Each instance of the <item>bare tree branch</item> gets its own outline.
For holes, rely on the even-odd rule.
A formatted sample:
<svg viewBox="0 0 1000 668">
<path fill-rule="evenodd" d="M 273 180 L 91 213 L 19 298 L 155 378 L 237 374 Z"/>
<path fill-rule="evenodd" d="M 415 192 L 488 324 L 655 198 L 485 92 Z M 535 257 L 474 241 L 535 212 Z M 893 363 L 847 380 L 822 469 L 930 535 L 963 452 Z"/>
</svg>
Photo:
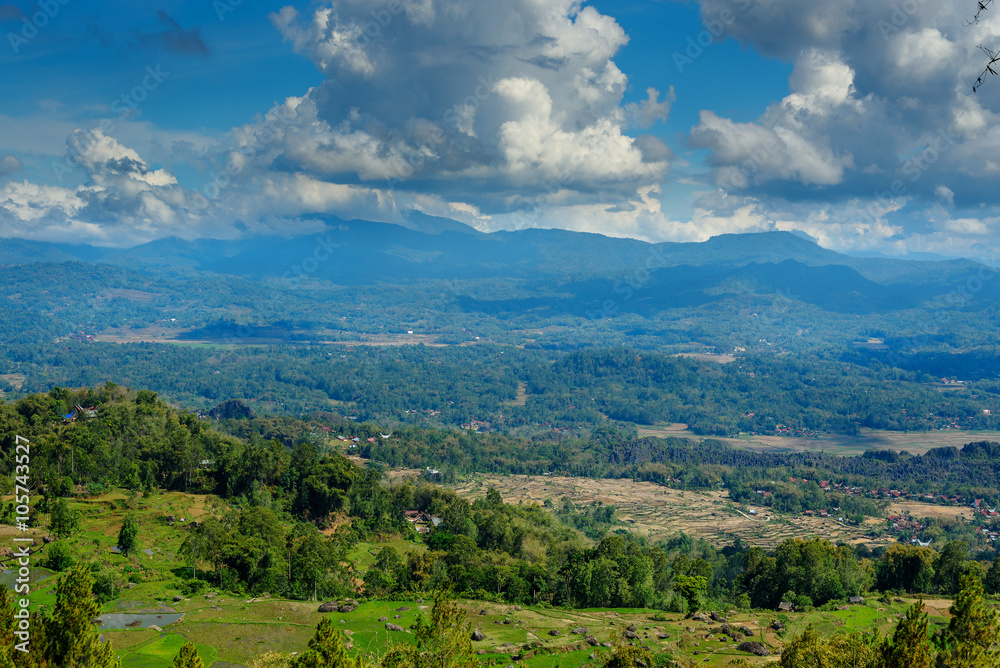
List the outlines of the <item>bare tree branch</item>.
<svg viewBox="0 0 1000 668">
<path fill-rule="evenodd" d="M 1000 60 L 1000 51 L 994 51 L 980 44 L 979 47 L 989 58 L 989 62 L 983 71 L 979 76 L 973 86 L 973 92 L 976 93 L 981 86 L 985 83 L 985 78 L 987 74 L 997 76 L 1000 65 L 996 65 Z M 964 21 L 966 27 L 979 23 L 981 17 L 994 2 L 994 0 L 978 0 L 978 9 L 971 21 Z"/>
</svg>

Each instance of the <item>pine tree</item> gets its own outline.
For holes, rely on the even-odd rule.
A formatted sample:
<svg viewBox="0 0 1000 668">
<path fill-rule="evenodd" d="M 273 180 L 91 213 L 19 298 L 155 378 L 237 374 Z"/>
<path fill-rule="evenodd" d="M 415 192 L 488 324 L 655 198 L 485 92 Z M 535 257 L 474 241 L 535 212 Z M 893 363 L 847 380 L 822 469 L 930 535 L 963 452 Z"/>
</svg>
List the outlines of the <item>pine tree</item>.
<svg viewBox="0 0 1000 668">
<path fill-rule="evenodd" d="M 329 618 L 324 618 L 318 625 L 315 637 L 308 642 L 309 650 L 294 658 L 290 664 L 290 668 L 361 668 L 361 664 L 348 656 L 341 640 L 341 633 Z"/>
<path fill-rule="evenodd" d="M 399 643 L 383 658 L 380 665 L 386 668 L 479 668 L 480 664 L 472 646 L 470 625 L 465 621 L 465 614 L 457 604 L 450 600 L 446 592 L 440 590 L 436 596 L 429 622 L 422 616 L 418 618 L 415 632 L 416 646 Z"/>
<path fill-rule="evenodd" d="M 59 580 L 56 590 L 56 602 L 53 614 L 44 624 L 45 644 L 43 653 L 51 666 L 72 666 L 82 668 L 120 668 L 120 661 L 115 656 L 110 644 L 101 642 L 99 634 L 90 621 L 100 613 L 100 605 L 94 600 L 92 590 L 93 582 L 88 568 L 82 564 L 78 564 Z"/>
<path fill-rule="evenodd" d="M 16 626 L 15 611 L 12 594 L 5 586 L 0 586 L 0 668 L 14 668 L 15 638 L 14 632 Z"/>
<path fill-rule="evenodd" d="M 198 654 L 196 647 L 193 643 L 188 642 L 183 645 L 178 654 L 174 659 L 170 668 L 204 668 L 203 662 Z"/>
<path fill-rule="evenodd" d="M 137 540 L 139 528 L 137 522 L 132 515 L 128 515 L 125 519 L 119 533 L 117 545 L 121 552 L 127 556 L 131 554 L 137 548 L 138 542 Z"/>
<path fill-rule="evenodd" d="M 612 638 L 613 647 L 611 652 L 603 655 L 601 659 L 601 668 L 634 668 L 641 665 L 649 666 L 654 665 L 653 656 L 651 652 L 643 647 L 628 644 L 622 635 L 615 633 Z"/>
<path fill-rule="evenodd" d="M 928 635 L 928 616 L 924 610 L 924 605 L 922 600 L 909 608 L 905 616 L 898 624 L 891 640 L 884 644 L 881 652 L 884 668 L 930 668 L 931 663 L 930 646 Z"/>
<path fill-rule="evenodd" d="M 1000 628 L 998 624 L 996 611 L 989 606 L 984 597 L 982 581 L 974 574 L 967 574 L 961 577 L 961 590 L 949 610 L 953 616 L 945 635 L 945 648 L 937 655 L 936 668 L 1000 668 L 1000 653 L 996 647 L 1000 642 Z"/>
<path fill-rule="evenodd" d="M 802 634 L 796 637 L 783 648 L 781 658 L 778 664 L 779 668 L 832 668 L 838 665 L 828 645 L 819 635 L 814 627 L 810 624 Z"/>
</svg>

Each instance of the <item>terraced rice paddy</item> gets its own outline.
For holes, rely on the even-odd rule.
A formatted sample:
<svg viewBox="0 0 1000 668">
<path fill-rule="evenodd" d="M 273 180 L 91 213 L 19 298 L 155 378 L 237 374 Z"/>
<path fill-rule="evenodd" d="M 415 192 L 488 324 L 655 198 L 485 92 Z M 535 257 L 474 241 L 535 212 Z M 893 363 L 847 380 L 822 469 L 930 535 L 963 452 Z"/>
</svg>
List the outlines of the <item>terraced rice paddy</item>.
<svg viewBox="0 0 1000 668">
<path fill-rule="evenodd" d="M 726 491 L 702 493 L 669 489 L 655 484 L 624 479 L 604 480 L 550 476 L 498 475 L 478 475 L 455 487 L 455 491 L 464 497 L 473 498 L 483 497 L 490 486 L 495 487 L 507 502 L 543 503 L 547 497 L 557 503 L 565 496 L 575 504 L 589 504 L 595 501 L 614 505 L 618 510 L 618 516 L 633 530 L 655 541 L 683 531 L 693 537 L 705 539 L 718 547 L 731 544 L 736 537 L 751 545 L 772 548 L 787 538 L 809 538 L 819 536 L 835 542 L 878 544 L 888 544 L 892 539 L 870 537 L 870 532 L 881 525 L 881 521 L 873 519 L 861 526 L 849 526 L 832 517 L 780 516 L 758 508 L 758 515 L 743 514 L 729 499 Z"/>
</svg>

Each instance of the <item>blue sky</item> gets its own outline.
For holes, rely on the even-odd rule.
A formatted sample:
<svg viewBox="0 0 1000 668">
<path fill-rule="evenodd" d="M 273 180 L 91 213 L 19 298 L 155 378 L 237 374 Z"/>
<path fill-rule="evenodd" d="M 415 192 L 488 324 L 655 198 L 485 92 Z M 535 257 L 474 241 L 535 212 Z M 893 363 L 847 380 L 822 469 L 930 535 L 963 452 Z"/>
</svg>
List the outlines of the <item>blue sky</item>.
<svg viewBox="0 0 1000 668">
<path fill-rule="evenodd" d="M 106 0 L 0 1 L 0 236 L 122 246 L 159 238 L 309 233 L 318 228 L 317 214 L 403 223 L 412 211 L 454 218 L 483 230 L 556 227 L 653 240 L 701 240 L 719 233 L 795 229 L 836 250 L 991 257 L 996 248 L 1000 134 L 996 121 L 1000 81 L 973 95 L 970 87 L 984 64 L 976 43 L 999 43 L 1000 24 L 990 12 L 972 28 L 962 27 L 975 2 L 914 0 L 905 12 L 888 0 L 849 0 L 824 4 L 779 0 L 621 1 L 517 0 L 491 5 L 458 0 L 334 0 L 327 2 L 170 1 L 147 5 Z"/>
</svg>

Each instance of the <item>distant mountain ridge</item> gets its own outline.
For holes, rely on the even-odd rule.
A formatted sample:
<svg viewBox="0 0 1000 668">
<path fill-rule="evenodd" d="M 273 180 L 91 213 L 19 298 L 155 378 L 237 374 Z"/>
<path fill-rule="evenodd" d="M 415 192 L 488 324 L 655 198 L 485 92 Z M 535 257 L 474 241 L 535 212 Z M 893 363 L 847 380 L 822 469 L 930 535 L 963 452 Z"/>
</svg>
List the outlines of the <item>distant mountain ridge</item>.
<svg viewBox="0 0 1000 668">
<path fill-rule="evenodd" d="M 656 272 L 670 267 L 699 266 L 739 267 L 754 264 L 779 264 L 790 260 L 807 267 L 838 266 L 849 268 L 870 282 L 916 284 L 953 281 L 981 266 L 971 260 L 927 261 L 848 256 L 825 248 L 790 231 L 719 235 L 703 242 L 657 243 L 556 229 L 532 229 L 483 233 L 458 222 L 415 213 L 402 225 L 316 216 L 328 225 L 323 233 L 292 237 L 257 237 L 235 240 L 164 238 L 127 249 L 112 249 L 11 239 L 0 240 L 0 265 L 77 261 L 116 265 L 134 270 L 181 274 L 194 270 L 255 278 L 308 276 L 348 285 L 435 279 L 514 278 L 524 279 L 551 278 L 566 281 L 583 281 L 596 277 L 614 278 L 636 271 Z"/>
</svg>

